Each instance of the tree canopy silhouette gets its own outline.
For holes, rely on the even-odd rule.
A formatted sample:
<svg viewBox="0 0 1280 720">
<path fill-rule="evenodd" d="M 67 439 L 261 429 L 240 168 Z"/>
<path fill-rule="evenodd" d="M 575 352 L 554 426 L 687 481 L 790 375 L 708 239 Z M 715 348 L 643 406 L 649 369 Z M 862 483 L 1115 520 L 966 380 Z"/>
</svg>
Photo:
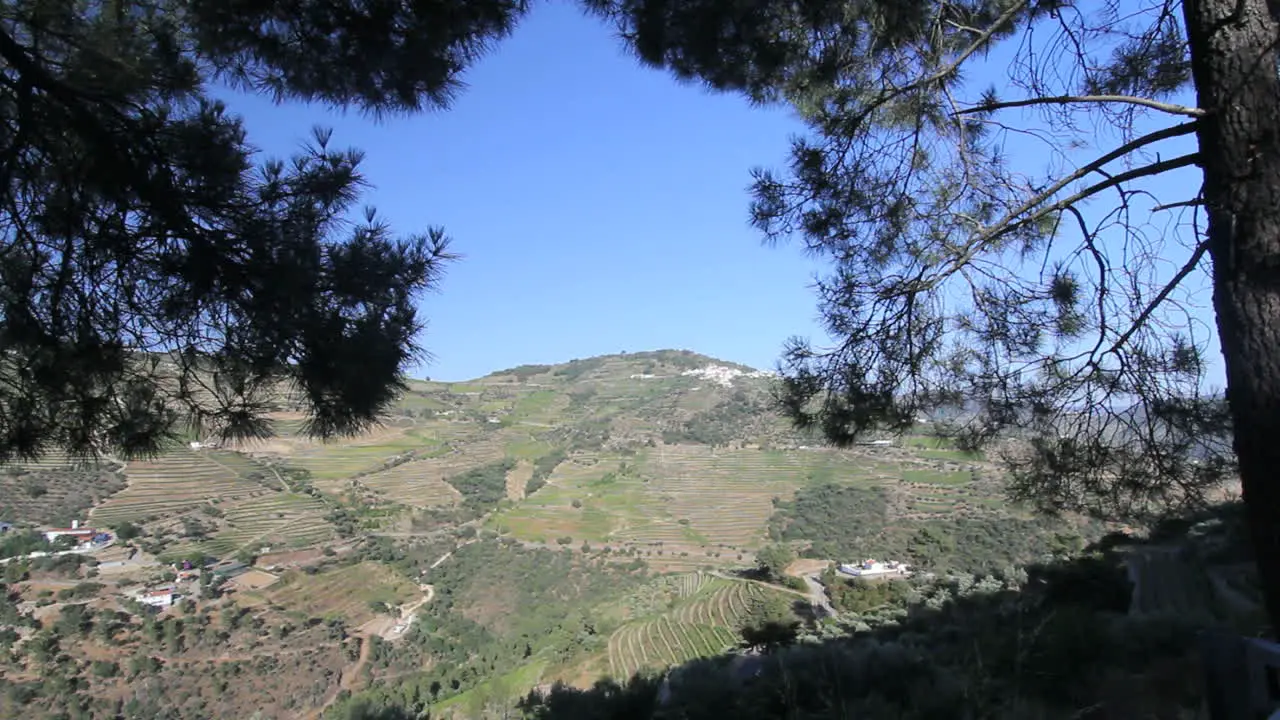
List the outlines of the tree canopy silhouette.
<svg viewBox="0 0 1280 720">
<path fill-rule="evenodd" d="M 523 14 L 522 2 L 409 0 L 121 1 L 4 0 L 0 5 L 0 439 L 0 461 L 35 457 L 55 447 L 86 456 L 109 451 L 129 456 L 152 453 L 185 425 L 235 438 L 269 432 L 263 415 L 286 391 L 309 412 L 309 431 L 321 437 L 360 430 L 372 422 L 401 389 L 403 371 L 419 353 L 416 299 L 437 281 L 451 254 L 441 228 L 399 237 L 370 209 L 356 210 L 363 184 L 360 152 L 335 148 L 323 129 L 289 160 L 256 158 L 240 120 L 208 92 L 215 80 L 285 100 L 320 101 L 373 113 L 443 108 L 459 86 L 458 75 Z"/>
<path fill-rule="evenodd" d="M 751 219 L 769 240 L 796 238 L 833 268 L 817 289 L 832 348 L 794 340 L 782 360 L 784 406 L 795 421 L 843 444 L 876 427 L 906 429 L 923 413 L 950 407 L 950 432 L 970 446 L 1018 438 L 1008 454 L 1015 493 L 1050 511 L 1081 510 L 1108 517 L 1145 518 L 1195 505 L 1239 473 L 1273 623 L 1280 624 L 1280 449 L 1280 141 L 1280 77 L 1276 73 L 1280 23 L 1264 0 L 1170 0 L 1069 3 L 1058 0 L 797 0 L 590 0 L 595 11 L 613 21 L 644 62 L 720 89 L 794 106 L 807 126 L 784 172 L 756 171 Z M 1211 334 L 1193 306 L 1208 302 L 1207 277 L 1226 371 L 1226 393 L 1206 387 Z M 1202 183 L 1151 182 L 1152 178 L 1199 167 Z"/>
</svg>

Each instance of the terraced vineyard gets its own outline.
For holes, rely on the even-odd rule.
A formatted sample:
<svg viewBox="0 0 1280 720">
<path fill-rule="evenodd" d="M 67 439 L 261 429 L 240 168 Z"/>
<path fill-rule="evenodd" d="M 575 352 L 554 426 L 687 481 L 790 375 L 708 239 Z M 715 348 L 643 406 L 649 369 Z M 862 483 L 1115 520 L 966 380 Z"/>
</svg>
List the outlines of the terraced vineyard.
<svg viewBox="0 0 1280 720">
<path fill-rule="evenodd" d="M 711 579 L 711 577 L 702 573 L 691 573 L 678 576 L 672 580 L 678 596 L 684 598 L 691 597 L 701 590 Z"/>
<path fill-rule="evenodd" d="M 762 543 L 775 498 L 786 499 L 815 476 L 853 482 L 876 482 L 897 466 L 855 461 L 830 451 L 780 453 L 751 449 L 716 449 L 700 445 L 673 445 L 646 449 L 629 456 L 601 454 L 577 454 L 557 468 L 544 488 L 493 522 L 528 541 L 565 536 L 592 542 L 670 548 L 690 555 L 662 555 L 662 564 L 668 568 L 696 568 L 707 562 L 706 549 L 752 549 Z"/>
<path fill-rule="evenodd" d="M 392 436 L 357 444 L 309 444 L 285 456 L 289 464 L 304 468 L 311 472 L 316 488 L 327 491 L 335 491 L 345 486 L 346 479 L 359 474 L 376 470 L 390 459 L 406 451 L 425 447 L 426 443 L 399 433 Z"/>
<path fill-rule="evenodd" d="M 256 480 L 269 489 L 286 489 L 281 483 L 276 474 L 261 461 L 251 456 L 236 452 L 217 450 L 205 450 L 200 453 L 209 460 L 222 466 L 236 474 L 251 480 Z"/>
<path fill-rule="evenodd" d="M 696 658 L 716 655 L 736 645 L 740 639 L 737 629 L 748 608 L 748 601 L 753 596 L 761 596 L 771 591 L 758 584 L 698 574 L 682 576 L 680 589 L 690 591 L 668 611 L 660 615 L 630 622 L 622 626 L 609 637 L 608 650 L 610 671 L 614 678 L 626 678 L 643 668 L 661 669 Z"/>
<path fill-rule="evenodd" d="M 595 542 L 605 542 L 616 536 L 615 530 L 622 524 L 649 515 L 660 520 L 665 510 L 650 502 L 644 491 L 641 478 L 622 476 L 606 482 L 600 482 L 604 476 L 617 472 L 621 461 L 618 457 L 591 453 L 580 453 L 557 466 L 548 479 L 547 485 L 523 500 L 519 506 L 494 518 L 492 525 L 510 530 L 524 540 L 545 541 L 564 536 Z M 581 507 L 574 507 L 575 499 Z"/>
<path fill-rule="evenodd" d="M 36 460 L 12 462 L 2 467 L 11 467 L 24 469 L 29 471 L 44 470 L 59 470 L 74 467 L 80 464 L 72 460 L 64 451 L 53 451 Z"/>
<path fill-rule="evenodd" d="M 350 635 L 373 633 L 396 622 L 380 607 L 423 603 L 433 621 L 396 635 L 397 651 L 371 641 L 344 643 L 363 652 L 318 692 L 345 710 L 342 692 L 401 681 L 461 691 L 445 701 L 469 709 L 546 682 L 589 683 L 606 671 L 618 678 L 724 652 L 741 643 L 740 628 L 761 598 L 806 602 L 807 595 L 714 572 L 750 566 L 774 525 L 802 554 L 851 560 L 873 520 L 893 543 L 945 556 L 947 537 L 956 538 L 954 556 L 984 561 L 989 548 L 1022 543 L 1017 524 L 951 523 L 966 514 L 1009 514 L 996 466 L 946 445 L 908 439 L 912 445 L 826 449 L 770 410 L 771 378 L 697 354 L 664 350 L 587 359 L 562 364 L 521 366 L 464 383 L 414 381 L 379 425 L 361 436 L 320 442 L 306 436 L 299 406 L 275 413 L 277 436 L 223 451 L 175 451 L 154 462 L 128 465 L 128 488 L 115 492 L 52 456 L 39 465 L 63 476 L 60 486 L 109 496 L 88 518 L 95 526 L 146 520 L 135 546 L 163 560 L 193 551 L 218 557 L 311 548 L 264 558 L 264 565 L 287 568 L 270 587 L 243 581 L 225 599 L 258 615 L 287 614 L 294 628 L 318 618 L 344 618 Z M 1140 608 L 1186 613 L 1199 598 L 1167 558 L 1142 559 Z M 13 468 L 0 482 L 0 519 L 33 522 L 8 508 L 29 509 L 58 496 L 78 499 Z M 577 648 L 530 640 L 559 632 L 567 618 L 611 630 L 604 643 Z M 913 528 L 935 522 L 945 536 L 917 538 Z M 462 499 L 451 478 L 474 500 L 454 512 L 444 510 Z M 505 479 L 490 464 L 510 459 Z"/>
<path fill-rule="evenodd" d="M 122 491 L 111 496 L 90 512 L 91 523 L 108 526 L 127 521 L 133 522 L 178 514 L 210 500 L 221 502 L 265 493 L 269 490 L 260 482 L 249 479 L 207 455 L 182 448 L 174 450 L 153 461 L 129 463 L 124 471 L 129 485 Z"/>
<path fill-rule="evenodd" d="M 682 545 L 674 545 L 664 544 L 660 550 L 649 549 L 651 553 L 643 558 L 653 571 L 664 573 L 680 573 L 699 572 L 710 566 L 721 566 L 725 564 L 724 558 L 736 558 L 739 553 L 735 551 L 723 551 L 720 558 L 706 555 L 707 550 L 700 546 L 690 544 Z M 744 556 L 750 563 L 750 556 Z M 728 564 L 742 565 L 742 562 Z"/>
<path fill-rule="evenodd" d="M 440 443 L 410 419 L 394 420 L 356 438 L 324 442 L 308 437 L 303 432 L 303 420 L 291 415 L 283 415 L 272 419 L 275 437 L 236 444 L 231 448 L 247 456 L 279 458 L 292 466 L 305 468 L 311 473 L 315 486 L 323 490 L 334 491 L 344 488 L 346 479 L 358 474 L 375 471 L 389 459 L 410 451 L 425 454 L 441 449 Z"/>
<path fill-rule="evenodd" d="M 506 493 L 509 500 L 518 501 L 524 498 L 527 485 L 533 475 L 534 469 L 533 465 L 527 460 L 520 460 L 506 475 Z"/>
<path fill-rule="evenodd" d="M 676 602 L 694 596 L 709 583 L 717 581 L 715 576 L 701 572 L 661 575 L 629 594 L 619 616 L 620 620 L 629 620 L 659 614 L 667 611 Z"/>
<path fill-rule="evenodd" d="M 381 601 L 392 607 L 420 598 L 422 593 L 414 584 L 386 566 L 371 562 L 363 562 L 314 575 L 294 571 L 286 574 L 279 583 L 273 585 L 263 593 L 271 602 L 300 611 L 311 617 L 343 617 L 352 626 L 361 624 L 374 616 L 368 605 L 374 601 Z"/>
<path fill-rule="evenodd" d="M 359 478 L 360 484 L 381 494 L 393 502 L 418 507 L 428 507 L 457 502 L 461 497 L 460 493 L 445 482 L 446 478 L 504 458 L 504 438 L 495 436 L 460 445 L 460 449 L 435 457 L 412 461 L 384 471 Z"/>
<path fill-rule="evenodd" d="M 255 551 L 262 547 L 269 547 L 274 550 L 305 547 L 331 539 L 334 535 L 334 528 L 324 518 L 327 508 L 320 500 L 306 495 L 278 492 L 255 497 L 222 507 L 225 525 L 208 540 L 176 546 L 170 554 L 180 555 L 195 551 L 217 557 L 230 556 L 243 549 Z"/>
<path fill-rule="evenodd" d="M 902 482 L 898 487 L 903 501 L 900 516 L 906 519 L 926 520 L 937 517 L 951 518 L 976 514 L 989 511 L 991 498 L 990 494 L 976 493 L 970 488 L 953 483 L 943 484 L 924 482 Z"/>
<path fill-rule="evenodd" d="M 877 468 L 865 462 L 854 462 L 826 449 L 782 454 L 757 450 L 718 450 L 705 446 L 662 447 L 660 452 L 649 458 L 655 480 L 650 485 L 652 491 L 660 494 L 678 518 L 686 520 L 689 528 L 710 543 L 740 547 L 757 547 L 763 539 L 764 529 L 773 510 L 772 498 L 789 499 L 795 490 L 816 474 L 846 482 L 865 482 L 877 479 Z"/>
<path fill-rule="evenodd" d="M 350 489 L 353 480 L 393 502 L 416 507 L 428 507 L 455 502 L 458 495 L 440 482 L 444 478 L 500 459 L 507 455 L 507 445 L 536 445 L 528 433 L 515 429 L 498 430 L 471 422 L 398 417 L 372 431 L 352 440 L 321 442 L 300 435 L 297 421 L 286 418 L 277 422 L 277 429 L 284 429 L 277 437 L 236 447 L 241 452 L 262 458 L 277 458 L 289 465 L 307 469 L 316 488 L 329 493 L 340 494 Z M 384 469 L 391 461 L 401 461 L 412 458 L 409 463 Z M 411 394 L 410 399 L 424 400 Z"/>
<path fill-rule="evenodd" d="M 444 477 L 457 470 L 458 462 L 444 459 L 428 459 L 409 462 L 384 471 L 360 478 L 361 484 L 403 504 L 418 507 L 428 507 L 452 504 L 461 500 L 461 493 L 444 481 Z"/>
</svg>

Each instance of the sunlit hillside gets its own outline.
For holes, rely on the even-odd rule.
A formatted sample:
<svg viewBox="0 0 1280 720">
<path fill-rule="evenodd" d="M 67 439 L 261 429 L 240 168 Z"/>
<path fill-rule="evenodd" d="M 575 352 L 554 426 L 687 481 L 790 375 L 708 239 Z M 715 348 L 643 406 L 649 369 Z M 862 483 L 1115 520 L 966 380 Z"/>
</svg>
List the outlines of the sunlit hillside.
<svg viewBox="0 0 1280 720">
<path fill-rule="evenodd" d="M 0 621 L 13 629 L 0 712 L 51 709 L 76 697 L 88 717 L 112 717 L 117 705 L 151 713 L 161 697 L 177 697 L 175 717 L 250 717 L 265 686 L 232 682 L 237 673 L 278 673 L 277 686 L 308 688 L 264 711 L 263 717 L 341 717 L 359 699 L 399 699 L 443 715 L 501 706 L 535 687 L 561 682 L 587 687 L 603 676 L 624 678 L 737 651 L 761 621 L 793 614 L 813 632 L 826 632 L 816 609 L 847 601 L 823 570 L 870 557 L 905 562 L 922 578 L 1002 576 L 1024 565 L 1077 552 L 1107 529 L 1079 518 L 1042 519 L 1005 501 L 1000 467 L 987 458 L 957 450 L 920 427 L 916 434 L 838 450 L 793 430 L 774 410 L 772 375 L 684 351 L 659 351 L 582 359 L 552 366 L 521 366 L 463 383 L 416 381 L 377 428 L 360 436 L 322 443 L 307 437 L 297 408 L 281 407 L 271 439 L 222 447 L 187 443 L 153 459 L 97 468 L 75 468 L 62 458 L 3 470 L 5 521 L 16 526 L 5 574 L 10 597 Z M 44 541 L 31 530 L 75 520 L 114 536 L 106 547 L 59 557 L 21 558 Z M 777 557 L 800 558 L 791 577 L 762 571 Z M 147 611 L 142 600 L 167 591 L 174 604 Z M 66 663 L 50 665 L 59 648 L 73 646 Z M 87 482 L 97 489 L 84 497 L 71 492 Z"/>
</svg>

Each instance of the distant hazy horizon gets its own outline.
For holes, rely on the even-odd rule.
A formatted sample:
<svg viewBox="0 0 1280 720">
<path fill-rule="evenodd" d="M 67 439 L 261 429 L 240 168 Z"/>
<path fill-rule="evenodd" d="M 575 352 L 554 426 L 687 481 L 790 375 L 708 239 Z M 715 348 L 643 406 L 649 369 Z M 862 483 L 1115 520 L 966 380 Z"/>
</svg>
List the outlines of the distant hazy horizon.
<svg viewBox="0 0 1280 720">
<path fill-rule="evenodd" d="M 747 367 L 754 371 L 774 372 L 776 368 L 776 362 L 763 367 L 725 357 L 716 356 L 696 349 L 670 346 L 663 347 L 624 349 L 617 351 L 553 359 L 533 360 L 495 367 L 466 378 L 437 376 L 429 372 L 420 372 L 410 373 L 411 379 L 446 383 L 459 383 L 473 380 L 523 365 L 547 365 L 552 366 L 565 364 L 575 360 L 583 360 L 594 357 L 617 355 L 637 355 L 646 353 L 687 351 L 710 358 L 713 361 L 718 361 Z"/>
</svg>

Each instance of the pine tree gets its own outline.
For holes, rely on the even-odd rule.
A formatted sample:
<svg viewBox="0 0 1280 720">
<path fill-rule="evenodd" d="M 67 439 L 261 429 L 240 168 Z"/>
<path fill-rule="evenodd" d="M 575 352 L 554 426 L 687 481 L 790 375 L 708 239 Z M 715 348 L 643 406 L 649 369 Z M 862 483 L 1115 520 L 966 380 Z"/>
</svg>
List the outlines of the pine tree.
<svg viewBox="0 0 1280 720">
<path fill-rule="evenodd" d="M 1280 409 L 1280 77 L 1277 73 L 1280 22 L 1264 0 L 1169 0 L 1072 4 L 1054 0 L 729 0 L 590 0 L 594 11 L 613 21 L 644 63 L 764 102 L 790 103 L 807 125 L 784 172 L 756 171 L 752 220 L 769 240 L 797 239 L 832 267 L 817 289 L 832 348 L 794 340 L 782 361 L 785 408 L 795 421 L 842 445 L 877 428 L 909 429 L 922 414 L 948 412 L 945 430 L 974 448 L 1001 439 L 1016 493 L 1048 511 L 1079 510 L 1106 517 L 1144 519 L 1204 504 L 1230 479 L 1240 478 L 1269 615 L 1280 628 Z M 1224 393 L 1205 382 L 1212 337 L 1191 308 L 1210 301 L 1210 293 L 1227 380 Z M 1189 187 L 1150 181 L 1191 172 Z"/>
<path fill-rule="evenodd" d="M 441 228 L 399 237 L 370 209 L 358 213 L 361 153 L 334 147 L 323 129 L 288 160 L 256 158 L 240 120 L 208 92 L 216 80 L 292 101 L 319 101 L 375 113 L 442 108 L 459 86 L 458 74 L 523 14 L 521 2 L 394 0 L 159 0 L 3 0 L 0 4 L 0 382 L 0 461 L 34 457 L 56 448 L 83 455 L 113 452 L 126 457 L 154 453 L 186 427 L 230 438 L 268 434 L 264 413 L 286 400 L 309 412 L 309 431 L 323 437 L 368 427 L 402 388 L 402 373 L 421 356 L 416 298 L 435 284 L 451 255 Z"/>
</svg>

